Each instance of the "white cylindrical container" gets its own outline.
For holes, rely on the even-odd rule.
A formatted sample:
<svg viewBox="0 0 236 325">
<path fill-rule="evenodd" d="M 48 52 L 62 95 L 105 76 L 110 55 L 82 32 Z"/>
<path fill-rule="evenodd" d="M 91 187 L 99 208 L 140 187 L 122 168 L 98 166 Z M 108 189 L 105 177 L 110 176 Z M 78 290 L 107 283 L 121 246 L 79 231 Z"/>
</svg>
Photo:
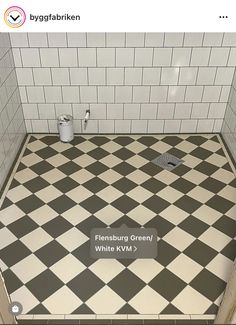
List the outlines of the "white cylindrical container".
<svg viewBox="0 0 236 325">
<path fill-rule="evenodd" d="M 69 142 L 73 140 L 74 139 L 73 122 L 73 117 L 70 115 L 60 115 L 58 118 L 58 128 L 60 139 L 63 142 Z"/>
</svg>

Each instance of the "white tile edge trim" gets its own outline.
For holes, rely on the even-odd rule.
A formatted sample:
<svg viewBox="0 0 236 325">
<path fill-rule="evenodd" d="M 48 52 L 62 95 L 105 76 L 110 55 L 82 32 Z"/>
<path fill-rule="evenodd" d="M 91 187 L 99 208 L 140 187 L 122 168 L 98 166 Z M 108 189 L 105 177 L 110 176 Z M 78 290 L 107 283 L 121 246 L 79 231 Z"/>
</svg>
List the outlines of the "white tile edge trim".
<svg viewBox="0 0 236 325">
<path fill-rule="evenodd" d="M 39 315 L 31 314 L 33 315 L 29 315 L 25 314 L 27 315 L 23 315 L 17 316 L 18 321 L 19 320 L 23 320 L 32 319 L 30 320 L 51 319 L 92 319 L 128 319 L 126 320 L 133 319 L 160 319 L 164 320 L 185 319 L 199 320 L 204 319 L 211 319 L 211 320 L 215 319 L 215 315 L 193 314 L 169 314 L 171 315 L 165 314 L 160 315 L 158 314 L 124 314 L 116 315 L 118 314 L 113 315 L 105 314 L 95 314 L 97 315 L 89 314 L 79 314 L 67 315 L 63 314 L 59 315 L 58 314 L 52 315 L 45 314 Z"/>
</svg>

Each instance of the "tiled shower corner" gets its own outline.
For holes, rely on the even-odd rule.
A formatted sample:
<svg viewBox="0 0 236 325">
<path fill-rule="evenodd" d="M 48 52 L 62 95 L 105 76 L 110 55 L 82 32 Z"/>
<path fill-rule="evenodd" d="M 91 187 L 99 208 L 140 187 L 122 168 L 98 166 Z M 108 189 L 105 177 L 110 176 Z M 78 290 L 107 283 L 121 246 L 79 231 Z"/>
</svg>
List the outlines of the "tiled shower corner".
<svg viewBox="0 0 236 325">
<path fill-rule="evenodd" d="M 157 321 L 175 325 L 179 322 L 212 322 L 218 310 L 235 257 L 236 201 L 235 163 L 236 155 L 236 113 L 235 99 L 236 33 L 0 33 L 0 265 L 11 300 L 23 301 L 24 313 L 18 317 L 19 323 L 66 321 L 81 324 L 94 321 L 109 324 L 118 322 L 147 324 Z M 159 237 L 158 258 L 146 260 L 93 260 L 89 255 L 89 233 L 94 226 L 117 227 L 124 223 L 131 227 L 151 226 L 157 229 Z M 57 118 L 61 113 L 73 115 L 76 138 L 70 143 L 61 143 L 58 138 Z M 169 171 L 153 164 L 153 160 L 166 152 L 184 161 L 181 165 Z M 87 127 L 83 127 L 86 109 L 91 112 Z"/>
</svg>

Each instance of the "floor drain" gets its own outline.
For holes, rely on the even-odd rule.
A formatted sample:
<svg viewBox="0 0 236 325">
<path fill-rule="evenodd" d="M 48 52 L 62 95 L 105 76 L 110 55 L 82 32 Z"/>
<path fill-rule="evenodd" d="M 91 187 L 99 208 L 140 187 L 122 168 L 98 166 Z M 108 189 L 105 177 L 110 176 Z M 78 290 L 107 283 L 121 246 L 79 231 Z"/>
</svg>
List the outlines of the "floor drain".
<svg viewBox="0 0 236 325">
<path fill-rule="evenodd" d="M 153 163 L 158 166 L 170 171 L 177 167 L 184 162 L 180 159 L 168 153 L 165 153 L 152 160 L 152 164 Z"/>
</svg>

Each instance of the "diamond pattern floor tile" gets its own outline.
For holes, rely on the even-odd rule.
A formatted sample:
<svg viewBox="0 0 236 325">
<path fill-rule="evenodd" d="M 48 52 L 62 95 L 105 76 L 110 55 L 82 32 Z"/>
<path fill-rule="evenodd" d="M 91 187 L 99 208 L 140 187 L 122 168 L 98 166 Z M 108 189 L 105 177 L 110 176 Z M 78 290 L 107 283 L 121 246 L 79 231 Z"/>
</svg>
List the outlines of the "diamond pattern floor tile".
<svg viewBox="0 0 236 325">
<path fill-rule="evenodd" d="M 22 312 L 23 314 L 27 314 L 32 308 L 39 304 L 39 301 L 31 292 L 26 286 L 22 286 L 11 294 L 10 297 L 11 297 L 11 301 L 22 301 L 22 297 L 24 297 L 23 311 Z"/>
<path fill-rule="evenodd" d="M 48 267 L 52 266 L 53 264 L 57 262 L 61 259 L 66 255 L 67 255 L 68 251 L 57 242 L 55 240 L 50 242 L 35 252 L 35 255 Z"/>
<path fill-rule="evenodd" d="M 88 269 L 86 269 L 69 282 L 68 281 L 67 285 L 84 303 L 100 289 L 104 286 L 104 282 L 100 279 L 92 272 Z M 88 287 L 88 283 L 90 284 Z"/>
<path fill-rule="evenodd" d="M 30 281 L 26 284 L 27 287 L 34 296 L 40 301 L 42 301 L 46 299 L 63 286 L 63 282 L 56 277 L 51 271 L 47 269 L 36 277 Z"/>
<path fill-rule="evenodd" d="M 28 282 L 47 269 L 47 268 L 44 263 L 41 262 L 35 255 L 31 254 L 13 266 L 11 269 L 14 273 L 23 283 L 27 283 Z"/>
<path fill-rule="evenodd" d="M 110 288 L 106 286 L 102 286 L 104 287 L 100 290 L 89 299 L 86 304 L 88 305 L 90 309 L 92 309 L 94 313 L 99 314 L 106 314 L 106 313 L 110 314 L 114 314 L 125 304 L 125 300 L 119 295 L 117 294 Z M 104 304 L 104 302 L 105 301 L 108 303 Z"/>
<path fill-rule="evenodd" d="M 4 249 L 2 248 L 6 247 L 12 243 L 17 240 L 17 237 L 7 228 L 3 226 L 2 225 L 0 232 L 0 236 L 1 240 L 0 249 Z"/>
<path fill-rule="evenodd" d="M 221 279 L 209 271 L 205 269 L 203 269 L 190 283 L 191 286 L 210 300 L 216 300 L 218 297 L 223 291 L 222 289 L 225 288 L 226 283 Z"/>
<path fill-rule="evenodd" d="M 211 300 L 207 299 L 207 297 L 206 297 L 193 288 L 189 286 L 186 286 L 180 294 L 172 301 L 173 305 L 177 307 L 182 313 L 185 313 L 189 311 L 193 314 L 204 314 L 207 309 L 211 306 Z M 188 298 L 191 297 L 191 299 Z"/>
<path fill-rule="evenodd" d="M 14 272 L 11 271 L 11 269 L 9 269 L 3 272 L 3 273 L 5 284 L 7 288 L 9 294 L 13 293 L 15 291 L 21 287 L 23 286 L 23 284 L 21 280 L 16 276 Z"/>
<path fill-rule="evenodd" d="M 217 251 L 205 244 L 199 240 L 195 240 L 194 242 L 185 249 L 184 254 L 191 258 L 192 259 L 196 262 L 203 266 L 205 266 L 217 255 Z M 204 254 L 202 253 L 204 250 Z"/>
<path fill-rule="evenodd" d="M 56 314 L 58 309 L 59 307 L 60 309 L 62 314 L 69 314 L 71 313 L 82 304 L 82 302 L 78 297 L 78 296 L 73 293 L 67 286 L 64 286 L 58 290 L 53 294 L 49 296 L 46 300 L 44 300 L 43 304 L 51 314 Z"/>
<path fill-rule="evenodd" d="M 149 282 L 149 286 L 163 296 L 168 301 L 172 301 L 183 289 L 186 285 L 186 284 L 182 279 L 178 277 L 167 269 L 163 269 L 156 277 Z"/>
<path fill-rule="evenodd" d="M 86 269 L 86 266 L 82 263 L 76 258 L 72 255 L 68 254 L 50 267 L 50 270 L 60 279 L 65 283 L 69 282 L 71 280 L 77 275 Z"/>
<path fill-rule="evenodd" d="M 113 290 L 122 298 L 127 302 L 137 294 L 145 285 L 144 281 L 143 281 L 132 272 L 126 269 L 117 275 L 115 279 L 111 280 L 108 284 L 111 289 Z M 129 290 L 126 289 L 129 288 Z"/>
<path fill-rule="evenodd" d="M 154 290 L 148 286 L 145 286 L 143 289 L 138 292 L 138 294 L 133 297 L 129 302 L 130 305 L 141 314 L 157 314 L 161 312 L 168 304 L 168 301 L 155 290 Z M 144 304 L 143 301 L 148 301 L 149 303 L 148 304 Z"/>
<path fill-rule="evenodd" d="M 98 136 L 90 135 L 76 136 L 71 143 L 61 143 L 56 135 L 40 135 L 29 136 L 28 142 L 9 186 L 0 211 L 0 263 L 7 288 L 12 299 L 23 302 L 24 313 L 35 314 L 109 314 L 215 314 L 221 301 L 226 282 L 236 256 L 235 196 L 236 180 L 217 135 L 129 135 Z M 124 224 L 130 227 L 154 227 L 158 234 L 158 256 L 154 259 L 121 259 L 117 260 L 101 259 L 97 260 L 90 257 L 90 230 L 96 227 L 119 227 Z M 154 165 L 151 161 L 166 151 L 184 160 L 183 164 L 170 172 Z"/>
<path fill-rule="evenodd" d="M 37 228 L 37 224 L 30 218 L 27 216 L 26 216 L 12 223 L 8 226 L 8 228 L 13 234 L 19 238 L 31 232 L 35 229 Z"/>
<path fill-rule="evenodd" d="M 68 221 L 63 218 L 59 216 L 55 218 L 43 225 L 42 228 L 51 236 L 55 238 L 59 236 L 64 233 L 71 228 L 72 228 L 72 226 Z"/>
</svg>

